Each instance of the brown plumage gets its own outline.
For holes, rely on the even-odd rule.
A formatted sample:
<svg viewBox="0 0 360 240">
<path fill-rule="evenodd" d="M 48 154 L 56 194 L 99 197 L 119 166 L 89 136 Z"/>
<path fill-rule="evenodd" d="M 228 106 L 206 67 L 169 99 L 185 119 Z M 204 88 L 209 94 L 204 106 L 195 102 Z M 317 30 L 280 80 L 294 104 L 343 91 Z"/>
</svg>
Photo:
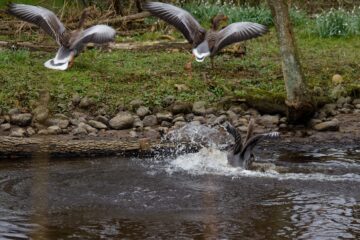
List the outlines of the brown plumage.
<svg viewBox="0 0 360 240">
<path fill-rule="evenodd" d="M 217 54 L 220 50 L 229 45 L 238 42 L 243 41 L 263 35 L 267 32 L 267 28 L 261 24 L 249 22 L 241 22 L 233 23 L 220 30 L 218 29 L 222 21 L 227 20 L 227 16 L 221 15 L 215 16 L 212 20 L 212 26 L 210 30 L 206 31 L 190 13 L 180 8 L 173 5 L 159 2 L 148 2 L 143 5 L 143 9 L 148 11 L 153 15 L 163 20 L 177 28 L 184 36 L 193 47 L 193 52 L 198 62 L 202 62 L 208 56 L 212 57 Z"/>
</svg>

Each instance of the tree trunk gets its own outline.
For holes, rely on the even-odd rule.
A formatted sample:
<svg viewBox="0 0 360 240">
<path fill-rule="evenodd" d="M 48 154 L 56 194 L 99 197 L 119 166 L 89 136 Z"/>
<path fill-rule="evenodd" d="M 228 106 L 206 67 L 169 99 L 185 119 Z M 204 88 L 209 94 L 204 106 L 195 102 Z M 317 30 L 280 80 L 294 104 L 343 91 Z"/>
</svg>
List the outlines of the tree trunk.
<svg viewBox="0 0 360 240">
<path fill-rule="evenodd" d="M 122 16 L 124 16 L 124 14 L 122 0 L 113 0 L 112 3 L 113 1 L 113 6 L 114 8 L 116 13 Z"/>
<path fill-rule="evenodd" d="M 136 0 L 136 5 L 138 12 L 142 12 L 143 11 L 142 6 L 141 0 Z"/>
<path fill-rule="evenodd" d="M 289 121 L 294 123 L 301 122 L 303 123 L 313 116 L 315 109 L 310 96 L 307 91 L 307 88 L 304 79 L 304 77 L 299 59 L 291 24 L 287 0 L 267 0 L 273 15 L 274 22 L 277 32 L 282 60 L 282 66 L 287 95 L 286 103 L 288 110 L 287 112 Z"/>
</svg>

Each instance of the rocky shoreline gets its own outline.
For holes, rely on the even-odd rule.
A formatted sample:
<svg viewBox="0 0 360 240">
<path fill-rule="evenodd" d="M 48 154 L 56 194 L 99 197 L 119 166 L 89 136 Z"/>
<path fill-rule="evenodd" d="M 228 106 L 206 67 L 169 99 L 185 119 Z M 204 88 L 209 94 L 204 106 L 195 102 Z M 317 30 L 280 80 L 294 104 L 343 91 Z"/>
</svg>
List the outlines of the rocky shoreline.
<svg viewBox="0 0 360 240">
<path fill-rule="evenodd" d="M 250 118 L 254 118 L 256 123 L 255 132 L 260 133 L 270 131 L 280 131 L 285 138 L 314 138 L 327 140 L 346 138 L 346 140 L 356 141 L 359 137 L 360 126 L 357 126 L 360 115 L 360 99 L 353 99 L 349 97 L 341 97 L 334 103 L 324 105 L 306 125 L 292 125 L 287 123 L 287 118 L 278 114 L 272 115 L 259 113 L 256 109 L 249 108 L 246 103 L 235 104 L 225 108 L 218 108 L 209 106 L 203 101 L 192 103 L 175 102 L 174 97 L 169 96 L 164 99 L 164 107 L 149 108 L 140 100 L 133 100 L 128 109 L 122 107 L 116 115 L 111 116 L 101 109 L 97 110 L 95 114 L 91 114 L 92 103 L 91 98 L 74 96 L 70 104 L 72 110 L 70 115 L 59 114 L 51 114 L 47 106 L 49 98 L 45 95 L 36 108 L 31 112 L 23 112 L 15 108 L 0 115 L 0 136 L 5 136 L 21 138 L 27 138 L 43 136 L 70 136 L 76 139 L 97 138 L 108 138 L 126 140 L 133 140 L 145 138 L 157 140 L 172 130 L 181 128 L 187 124 L 213 126 L 222 125 L 226 120 L 230 122 L 242 132 L 246 132 Z"/>
</svg>

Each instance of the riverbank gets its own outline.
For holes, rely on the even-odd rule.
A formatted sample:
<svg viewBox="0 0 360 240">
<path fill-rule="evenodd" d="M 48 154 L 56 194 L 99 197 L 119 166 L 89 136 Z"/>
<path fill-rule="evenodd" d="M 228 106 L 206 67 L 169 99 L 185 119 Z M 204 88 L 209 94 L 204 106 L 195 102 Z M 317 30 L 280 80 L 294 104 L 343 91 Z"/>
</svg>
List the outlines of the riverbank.
<svg viewBox="0 0 360 240">
<path fill-rule="evenodd" d="M 321 108 L 306 125 L 292 125 L 287 123 L 287 119 L 279 114 L 261 114 L 256 109 L 248 107 L 245 103 L 239 103 L 219 109 L 207 107 L 205 102 L 182 103 L 169 99 L 169 107 L 162 109 L 148 109 L 141 100 L 131 102 L 132 109 L 120 111 L 116 115 L 110 116 L 105 113 L 92 115 L 79 107 L 88 100 L 84 99 L 75 99 L 76 109 L 68 116 L 61 114 L 49 115 L 49 110 L 40 105 L 34 113 L 22 113 L 17 109 L 13 109 L 0 117 L 0 156 L 30 156 L 35 153 L 44 153 L 58 156 L 119 155 L 150 155 L 160 151 L 166 151 L 173 154 L 180 149 L 184 151 L 194 151 L 215 141 L 219 145 L 228 146 L 233 140 L 222 127 L 225 122 L 230 122 L 245 135 L 250 118 L 255 120 L 255 133 L 259 134 L 271 131 L 279 131 L 281 135 L 280 144 L 286 144 L 301 147 L 302 145 L 325 144 L 343 146 L 359 143 L 360 137 L 360 99 L 352 99 L 348 97 L 339 99 L 336 104 L 328 104 Z"/>
</svg>

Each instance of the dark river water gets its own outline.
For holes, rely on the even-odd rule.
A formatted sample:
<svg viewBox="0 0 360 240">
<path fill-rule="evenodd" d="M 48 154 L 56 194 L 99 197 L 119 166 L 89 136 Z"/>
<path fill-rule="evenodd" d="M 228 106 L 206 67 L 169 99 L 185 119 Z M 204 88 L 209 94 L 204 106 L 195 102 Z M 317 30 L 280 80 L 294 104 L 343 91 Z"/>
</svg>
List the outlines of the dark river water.
<svg viewBox="0 0 360 240">
<path fill-rule="evenodd" d="M 197 153 L 184 154 L 176 157 L 160 157 L 144 159 L 115 157 L 101 158 L 65 159 L 49 159 L 45 156 L 37 156 L 32 159 L 17 160 L 5 159 L 0 161 L 0 239 L 199 239 L 360 239 L 360 149 L 348 147 L 344 150 L 326 147 L 297 152 L 283 148 L 272 149 L 269 155 L 269 146 L 262 146 L 257 151 L 261 162 L 273 162 L 277 167 L 270 167 L 265 172 L 247 171 L 226 166 L 226 152 L 205 148 Z"/>
</svg>

